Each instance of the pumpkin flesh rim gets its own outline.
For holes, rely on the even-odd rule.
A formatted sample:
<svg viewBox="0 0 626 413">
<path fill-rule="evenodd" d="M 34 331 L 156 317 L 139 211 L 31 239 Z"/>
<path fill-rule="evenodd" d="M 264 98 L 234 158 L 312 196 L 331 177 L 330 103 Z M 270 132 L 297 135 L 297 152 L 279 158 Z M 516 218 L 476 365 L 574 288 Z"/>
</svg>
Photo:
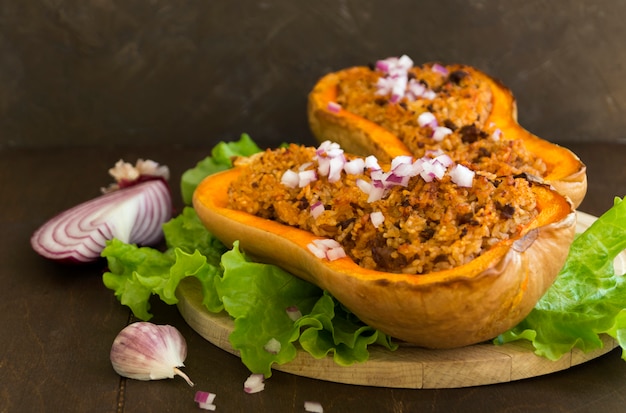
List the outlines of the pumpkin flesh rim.
<svg viewBox="0 0 626 413">
<path fill-rule="evenodd" d="M 406 284 L 416 286 L 437 283 L 445 283 L 460 279 L 470 279 L 481 275 L 488 269 L 498 264 L 506 255 L 516 241 L 542 226 L 566 219 L 567 215 L 574 213 L 567 199 L 555 196 L 548 186 L 541 184 L 533 184 L 533 191 L 537 196 L 539 215 L 525 226 L 517 237 L 501 241 L 468 263 L 446 270 L 423 274 L 390 273 L 361 267 L 348 257 L 341 258 L 333 261 L 319 259 L 308 250 L 307 245 L 314 240 L 322 238 L 305 230 L 260 217 L 228 207 L 228 187 L 240 174 L 242 168 L 233 168 L 204 178 L 194 193 L 193 204 L 196 211 L 205 225 L 210 222 L 212 216 L 218 215 L 234 223 L 251 227 L 278 236 L 282 239 L 296 245 L 310 254 L 311 258 L 319 261 L 330 270 L 348 277 L 354 277 L 364 280 L 375 281 L 383 279 L 389 284 Z"/>
</svg>

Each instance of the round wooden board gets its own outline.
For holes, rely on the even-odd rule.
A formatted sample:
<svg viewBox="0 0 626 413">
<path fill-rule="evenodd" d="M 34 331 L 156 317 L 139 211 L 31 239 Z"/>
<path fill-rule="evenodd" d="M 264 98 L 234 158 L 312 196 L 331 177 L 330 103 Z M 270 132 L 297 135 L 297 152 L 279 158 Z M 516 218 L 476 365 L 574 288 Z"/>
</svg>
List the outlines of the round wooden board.
<svg viewBox="0 0 626 413">
<path fill-rule="evenodd" d="M 575 349 L 557 361 L 552 361 L 534 354 L 532 346 L 526 341 L 514 342 L 499 346 L 487 343 L 452 350 L 431 350 L 403 345 L 394 352 L 375 346 L 370 347 L 370 357 L 368 361 L 345 367 L 336 365 L 331 356 L 317 360 L 304 351 L 299 351 L 295 360 L 286 364 L 272 366 L 276 370 L 311 378 L 349 384 L 402 388 L 456 388 L 507 382 L 553 373 L 586 362 L 604 354 L 615 348 L 618 344 L 611 337 L 604 335 L 602 339 L 604 347 L 588 353 Z M 233 329 L 233 320 L 224 312 L 218 314 L 208 312 L 202 304 L 202 294 L 197 280 L 191 277 L 186 279 L 179 285 L 178 292 L 179 299 L 178 308 L 186 322 L 209 342 L 230 353 L 239 355 L 227 339 Z M 597 218 L 582 212 L 578 212 L 578 233 L 583 231 Z M 622 252 L 615 260 L 616 271 L 626 272 L 626 253 Z"/>
</svg>

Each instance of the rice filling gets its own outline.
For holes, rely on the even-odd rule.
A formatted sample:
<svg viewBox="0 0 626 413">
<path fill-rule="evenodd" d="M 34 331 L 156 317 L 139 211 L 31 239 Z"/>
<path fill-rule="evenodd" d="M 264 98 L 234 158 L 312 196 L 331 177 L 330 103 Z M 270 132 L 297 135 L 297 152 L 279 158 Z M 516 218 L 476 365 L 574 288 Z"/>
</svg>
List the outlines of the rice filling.
<svg viewBox="0 0 626 413">
<path fill-rule="evenodd" d="M 524 175 L 498 175 L 482 171 L 473 172 L 471 186 L 464 186 L 454 182 L 451 171 L 456 164 L 447 166 L 447 172 L 429 180 L 417 174 L 384 188 L 380 196 L 374 197 L 363 189 L 379 187 L 377 177 L 384 174 L 391 181 L 390 165 L 381 165 L 382 171 L 366 166 L 345 168 L 332 177 L 321 168 L 329 155 L 316 148 L 292 144 L 287 147 L 266 151 L 249 158 L 239 159 L 236 164 L 244 169 L 238 178 L 228 189 L 229 207 L 311 232 L 317 236 L 336 240 L 356 263 L 365 268 L 394 273 L 423 274 L 452 268 L 469 262 L 501 241 L 516 236 L 523 227 L 537 215 L 536 202 L 529 182 Z M 284 176 L 290 172 L 315 178 L 286 184 Z M 343 160 L 343 166 L 360 158 L 339 152 L 337 156 Z M 441 156 L 441 152 L 425 153 L 426 160 Z"/>
</svg>

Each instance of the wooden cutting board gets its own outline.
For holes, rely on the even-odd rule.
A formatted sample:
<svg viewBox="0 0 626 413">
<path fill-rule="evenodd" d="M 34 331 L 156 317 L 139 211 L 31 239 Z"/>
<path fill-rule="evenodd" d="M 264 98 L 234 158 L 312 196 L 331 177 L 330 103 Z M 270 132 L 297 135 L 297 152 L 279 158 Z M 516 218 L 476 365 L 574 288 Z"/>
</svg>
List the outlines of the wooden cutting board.
<svg viewBox="0 0 626 413">
<path fill-rule="evenodd" d="M 616 341 L 608 336 L 602 336 L 603 348 L 587 353 L 575 349 L 555 362 L 535 355 L 529 342 L 523 341 L 510 343 L 500 346 L 487 343 L 451 350 L 431 350 L 405 345 L 393 352 L 377 346 L 370 347 L 369 361 L 346 367 L 336 365 L 331 356 L 317 360 L 304 351 L 299 351 L 295 360 L 286 364 L 272 366 L 276 370 L 311 378 L 349 384 L 402 388 L 456 388 L 507 382 L 543 375 L 566 369 L 593 359 L 606 353 L 617 347 Z M 209 342 L 230 353 L 239 355 L 228 340 L 234 324 L 232 319 L 224 312 L 218 314 L 208 312 L 202 304 L 202 294 L 197 279 L 189 277 L 181 282 L 177 291 L 179 298 L 178 308 L 186 322 Z M 578 211 L 578 233 L 583 231 L 597 218 Z M 626 253 L 622 252 L 615 260 L 616 272 L 626 272 Z"/>
</svg>

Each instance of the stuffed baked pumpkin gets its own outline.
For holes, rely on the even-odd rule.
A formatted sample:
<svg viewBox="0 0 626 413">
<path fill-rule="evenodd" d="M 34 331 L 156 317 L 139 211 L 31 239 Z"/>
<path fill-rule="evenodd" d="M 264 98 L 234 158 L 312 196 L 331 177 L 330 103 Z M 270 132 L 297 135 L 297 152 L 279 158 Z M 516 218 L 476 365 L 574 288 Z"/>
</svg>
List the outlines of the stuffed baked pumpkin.
<svg viewBox="0 0 626 413">
<path fill-rule="evenodd" d="M 373 154 L 385 161 L 397 156 L 409 154 L 419 157 L 431 149 L 444 149 L 457 161 L 501 175 L 525 173 L 539 177 L 570 198 L 577 207 L 585 196 L 587 185 L 586 168 L 577 156 L 567 149 L 537 137 L 518 124 L 515 99 L 510 90 L 494 79 L 471 66 L 430 64 L 415 67 L 408 57 L 381 60 L 373 67 L 354 67 L 328 74 L 320 79 L 309 94 L 308 115 L 311 130 L 318 141 L 331 140 L 340 144 L 348 152 L 363 155 Z"/>
<path fill-rule="evenodd" d="M 527 176 L 499 177 L 489 173 L 473 171 L 454 162 L 443 152 L 431 153 L 419 159 L 403 156 L 395 158 L 389 166 L 372 157 L 362 158 L 345 154 L 337 145 L 326 142 L 316 149 L 293 145 L 238 160 L 235 168 L 207 177 L 195 190 L 193 204 L 203 224 L 227 246 L 238 240 L 242 249 L 259 261 L 274 264 L 328 291 L 365 323 L 401 340 L 430 348 L 451 348 L 474 344 L 492 338 L 514 326 L 526 316 L 553 282 L 564 262 L 575 231 L 575 214 L 570 201 L 547 185 L 529 180 Z"/>
</svg>

